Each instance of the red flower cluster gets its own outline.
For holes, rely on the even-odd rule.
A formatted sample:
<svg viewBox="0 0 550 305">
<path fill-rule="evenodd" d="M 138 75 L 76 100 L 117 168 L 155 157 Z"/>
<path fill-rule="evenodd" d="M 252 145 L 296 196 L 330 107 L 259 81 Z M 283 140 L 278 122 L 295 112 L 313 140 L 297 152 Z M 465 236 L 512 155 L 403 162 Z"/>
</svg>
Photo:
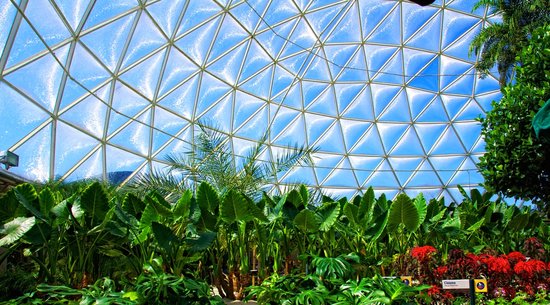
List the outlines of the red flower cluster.
<svg viewBox="0 0 550 305">
<path fill-rule="evenodd" d="M 511 273 L 512 270 L 509 262 L 507 258 L 503 257 L 494 257 L 492 256 L 488 258 L 483 261 L 487 264 L 488 270 L 489 272 L 494 273 L 500 273 L 507 274 Z"/>
<path fill-rule="evenodd" d="M 425 262 L 429 260 L 432 256 L 432 254 L 436 253 L 436 249 L 434 247 L 430 246 L 423 246 L 421 247 L 416 247 L 411 250 L 411 256 L 420 262 Z"/>
<path fill-rule="evenodd" d="M 509 262 L 513 265 L 514 265 L 519 262 L 523 262 L 526 261 L 526 257 L 521 253 L 517 251 L 513 251 L 515 252 L 511 252 L 506 256 Z"/>
<path fill-rule="evenodd" d="M 518 262 L 514 267 L 514 271 L 516 274 L 525 278 L 529 278 L 538 275 L 542 275 L 547 269 L 547 267 L 545 263 L 539 260 L 534 259 L 523 262 Z"/>
</svg>

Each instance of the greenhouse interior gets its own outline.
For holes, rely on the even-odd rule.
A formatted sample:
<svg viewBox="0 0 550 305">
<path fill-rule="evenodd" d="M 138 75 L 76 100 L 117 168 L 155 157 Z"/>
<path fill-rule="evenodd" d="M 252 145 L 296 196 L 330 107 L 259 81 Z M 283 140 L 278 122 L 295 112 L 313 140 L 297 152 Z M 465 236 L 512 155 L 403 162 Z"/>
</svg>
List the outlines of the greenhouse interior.
<svg viewBox="0 0 550 305">
<path fill-rule="evenodd" d="M 550 304 L 550 0 L 20 0 L 1 0 L 0 9 L 0 304 L 387 304 Z"/>
</svg>

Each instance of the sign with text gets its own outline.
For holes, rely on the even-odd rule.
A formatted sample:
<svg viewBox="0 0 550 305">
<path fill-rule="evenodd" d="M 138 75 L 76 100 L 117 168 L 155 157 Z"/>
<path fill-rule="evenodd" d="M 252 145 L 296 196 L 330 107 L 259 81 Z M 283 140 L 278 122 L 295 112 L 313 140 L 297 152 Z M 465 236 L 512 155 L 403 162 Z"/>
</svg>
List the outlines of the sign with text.
<svg viewBox="0 0 550 305">
<path fill-rule="evenodd" d="M 442 288 L 445 289 L 457 289 L 466 290 L 470 288 L 470 280 L 468 279 L 452 279 L 448 280 L 443 280 L 442 283 Z"/>
</svg>

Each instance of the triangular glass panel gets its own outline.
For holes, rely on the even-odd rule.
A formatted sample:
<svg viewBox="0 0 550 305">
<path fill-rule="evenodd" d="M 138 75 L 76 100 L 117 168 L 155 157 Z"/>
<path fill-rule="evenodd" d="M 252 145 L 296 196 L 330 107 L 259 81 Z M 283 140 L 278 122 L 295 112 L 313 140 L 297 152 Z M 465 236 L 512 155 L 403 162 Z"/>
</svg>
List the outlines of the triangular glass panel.
<svg viewBox="0 0 550 305">
<path fill-rule="evenodd" d="M 475 56 L 469 54 L 469 47 L 471 42 L 476 35 L 481 31 L 482 25 L 480 24 L 469 29 L 467 33 L 459 39 L 447 47 L 444 52 L 446 55 L 454 57 L 462 60 L 467 61 L 475 60 Z"/>
<path fill-rule="evenodd" d="M 342 70 L 354 55 L 357 51 L 359 47 L 352 45 L 327 45 L 323 47 L 325 56 L 331 72 L 334 78 Z"/>
<path fill-rule="evenodd" d="M 349 162 L 345 157 L 344 159 L 337 168 L 334 169 L 330 176 L 325 179 L 322 183 L 323 187 L 344 187 L 348 188 L 353 187 L 359 187 L 353 171 L 350 168 Z"/>
<path fill-rule="evenodd" d="M 364 46 L 364 50 L 367 61 L 368 72 L 372 75 L 375 75 L 382 67 L 389 60 L 394 56 L 394 54 L 399 52 L 399 48 L 395 47 L 382 46 L 378 45 L 371 45 L 367 44 Z"/>
<path fill-rule="evenodd" d="M 418 135 L 426 153 L 430 154 L 432 148 L 437 141 L 442 135 L 448 125 L 446 124 L 415 124 L 413 125 Z"/>
<path fill-rule="evenodd" d="M 451 44 L 457 39 L 464 33 L 482 21 L 478 18 L 472 17 L 462 13 L 457 12 L 450 10 L 446 10 L 443 18 L 442 33 L 442 48 L 446 48 L 447 46 Z"/>
<path fill-rule="evenodd" d="M 149 55 L 149 54 L 167 44 L 167 39 L 163 34 L 156 26 L 147 14 L 141 14 L 136 27 L 132 35 L 132 39 L 129 45 L 122 64 L 123 67 L 127 67 L 140 59 Z"/>
<path fill-rule="evenodd" d="M 303 100 L 304 104 L 304 108 L 306 108 L 315 100 L 325 91 L 330 89 L 330 85 L 326 84 L 327 83 L 322 83 L 307 81 L 303 81 L 301 82 L 302 88 Z"/>
<path fill-rule="evenodd" d="M 468 0 L 455 0 L 451 2 L 451 3 L 447 5 L 447 7 L 452 8 L 458 11 L 467 12 L 469 12 L 480 17 L 484 17 L 485 11 L 485 6 L 483 5 L 476 9 L 477 10 L 472 10 L 472 3 Z"/>
<path fill-rule="evenodd" d="M 481 136 L 481 123 L 473 121 L 475 122 L 455 122 L 453 125 L 456 131 L 465 147 L 468 152 L 470 151 Z"/>
<path fill-rule="evenodd" d="M 106 162 L 106 173 L 125 171 L 134 171 L 143 163 L 148 161 L 142 157 L 134 154 L 127 151 L 111 145 L 106 145 L 106 157 L 105 155 Z"/>
<path fill-rule="evenodd" d="M 341 113 L 355 100 L 362 89 L 364 88 L 364 84 L 334 84 L 334 87 L 338 109 L 338 112 Z M 335 113 L 337 112 L 332 112 Z"/>
<path fill-rule="evenodd" d="M 103 155 L 101 149 L 97 149 L 81 164 L 75 169 L 66 177 L 64 181 L 75 181 L 87 179 L 103 179 Z"/>
<path fill-rule="evenodd" d="M 401 88 L 400 86 L 388 86 L 384 85 L 372 84 L 370 87 L 372 91 L 372 99 L 374 102 L 374 112 L 377 118 L 378 118 L 387 107 L 399 92 Z"/>
<path fill-rule="evenodd" d="M 416 122 L 444 122 L 449 121 L 449 117 L 447 115 L 440 96 L 437 96 L 430 104 L 422 113 L 418 118 Z"/>
<path fill-rule="evenodd" d="M 409 105 L 412 119 L 416 120 L 417 118 L 431 102 L 436 96 L 434 93 L 422 91 L 407 87 L 406 90 L 407 96 L 409 101 Z"/>
<path fill-rule="evenodd" d="M 403 40 L 406 41 L 415 33 L 421 28 L 422 28 L 427 21 L 440 11 L 438 8 L 430 6 L 424 7 L 408 2 L 402 2 L 403 16 L 407 16 L 406 18 L 406 22 L 403 22 Z"/>
<path fill-rule="evenodd" d="M 125 16 L 115 21 L 86 34 L 79 39 L 108 67 L 111 72 L 114 72 L 121 59 L 122 52 L 131 32 L 130 31 L 135 20 L 136 12 Z M 106 46 L 110 46 L 107 49 Z"/>
<path fill-rule="evenodd" d="M 405 70 L 404 69 L 405 78 L 407 82 L 418 73 L 422 74 L 421 70 L 436 56 L 434 54 L 422 51 L 410 49 L 411 48 L 403 48 L 403 63 Z"/>
<path fill-rule="evenodd" d="M 260 71 L 269 65 L 273 64 L 273 60 L 264 50 L 258 43 L 256 40 L 252 39 L 249 43 L 248 48 L 248 52 L 246 56 L 246 59 L 242 65 L 242 71 L 240 75 L 240 80 L 244 80 L 248 78 L 252 75 Z M 279 67 L 275 70 L 284 70 Z M 282 72 L 278 72 L 274 72 L 279 74 Z"/>
<path fill-rule="evenodd" d="M 437 144 L 436 144 L 430 154 L 464 154 L 466 153 L 462 144 L 460 140 L 456 134 L 453 128 L 448 128 L 441 138 L 439 140 Z"/>
<path fill-rule="evenodd" d="M 462 164 L 465 158 L 464 156 L 430 156 L 428 159 L 431 164 L 436 171 L 438 175 L 441 179 L 444 185 L 448 184 L 450 180 L 454 175 L 460 164 Z"/>
<path fill-rule="evenodd" d="M 345 5 L 346 4 L 340 3 L 342 4 L 333 5 L 329 7 L 322 9 L 318 10 L 314 10 L 306 15 L 306 17 L 311 25 L 314 31 L 319 35 L 321 40 L 325 40 L 327 36 L 331 29 L 335 27 L 336 21 L 338 17 L 341 13 Z M 312 9 L 316 7 L 314 6 L 323 5 L 319 3 L 321 1 L 313 1 L 312 6 L 309 8 Z"/>
<path fill-rule="evenodd" d="M 20 68 L 5 76 L 4 79 L 25 93 L 38 104 L 48 111 L 53 112 L 58 98 L 58 92 L 64 72 L 55 59 L 49 53 L 39 59 L 32 62 Z M 57 55 L 57 58 L 64 61 L 67 53 L 67 48 L 62 48 Z"/>
<path fill-rule="evenodd" d="M 52 125 L 51 123 L 38 130 L 34 131 L 24 143 L 12 152 L 18 155 L 21 161 L 18 167 L 10 168 L 10 172 L 22 177 L 36 181 L 45 181 L 51 178 L 50 173 L 50 160 L 52 136 Z"/>
<path fill-rule="evenodd" d="M 384 155 L 385 153 L 376 125 L 372 125 L 361 139 L 357 141 L 355 146 L 351 150 L 351 154 L 362 155 Z"/>
<path fill-rule="evenodd" d="M 378 123 L 377 126 L 380 133 L 381 139 L 386 151 L 390 151 L 392 147 L 396 144 L 399 139 L 401 139 L 410 125 L 409 124 L 389 123 Z"/>
<path fill-rule="evenodd" d="M 428 162 L 424 162 L 415 172 L 414 175 L 408 182 L 405 186 L 408 187 L 420 187 L 431 186 L 435 184 L 441 184 L 441 181 L 430 164 Z"/>
<path fill-rule="evenodd" d="M 348 158 L 351 166 L 353 167 L 355 175 L 358 180 L 360 185 L 363 185 L 368 178 L 378 166 L 379 166 L 383 159 L 382 157 L 377 157 L 357 156 L 350 155 Z"/>
<path fill-rule="evenodd" d="M 297 75 L 301 75 L 308 65 L 315 57 L 314 52 L 318 52 L 319 48 L 309 52 L 304 51 L 294 54 L 283 59 L 278 62 L 281 66 L 285 68 L 291 73 Z"/>
<path fill-rule="evenodd" d="M 277 137 L 281 131 L 283 131 L 289 124 L 300 116 L 301 118 L 301 112 L 284 106 L 271 105 L 270 106 L 270 124 L 268 128 L 272 139 Z"/>
<path fill-rule="evenodd" d="M 191 58 L 197 65 L 201 65 L 205 64 L 208 51 L 213 40 L 216 34 L 221 17 L 217 17 L 216 19 L 209 22 L 203 25 L 179 39 L 174 44 L 185 54 Z"/>
<path fill-rule="evenodd" d="M 272 82 L 273 74 L 273 67 L 269 67 L 256 75 L 242 84 L 240 84 L 240 89 L 241 89 L 259 97 L 266 99 L 269 97 L 270 91 L 270 86 Z"/>
<path fill-rule="evenodd" d="M 346 65 L 337 68 L 341 69 L 340 73 L 337 77 L 338 81 L 343 82 L 359 82 L 366 83 L 369 79 L 369 73 L 373 74 L 367 69 L 368 67 L 365 58 L 365 54 L 363 49 L 362 51 L 360 45 L 358 50 L 355 54 L 351 61 Z M 333 66 L 332 64 L 329 66 Z"/>
<path fill-rule="evenodd" d="M 272 57 L 279 58 L 280 53 L 283 47 L 287 42 L 285 37 L 288 37 L 289 33 L 293 28 L 293 26 L 297 19 L 295 20 L 290 20 L 282 23 L 276 26 L 262 31 L 255 36 L 256 40 L 261 44 Z M 263 21 L 260 27 L 265 27 Z M 273 8 L 273 5 L 269 6 Z"/>
<path fill-rule="evenodd" d="M 306 112 L 304 115 L 305 117 L 305 121 L 307 129 L 308 142 L 311 144 L 317 141 L 322 134 L 326 132 L 329 127 L 335 122 L 335 118 L 325 117 L 327 116 L 318 115 Z M 337 137 L 341 138 L 341 134 Z"/>
<path fill-rule="evenodd" d="M 480 137 L 474 146 L 471 151 L 471 153 L 477 153 L 484 154 L 486 150 L 486 145 L 484 139 Z"/>
<path fill-rule="evenodd" d="M 203 23 L 208 20 L 212 25 L 214 16 L 218 17 L 223 12 L 223 8 L 219 6 L 216 2 L 212 1 L 196 0 L 187 1 L 187 6 L 181 24 L 178 30 L 177 35 L 178 36 L 185 34 L 190 30 L 198 25 Z"/>
<path fill-rule="evenodd" d="M 476 79 L 475 92 L 476 95 L 480 95 L 492 92 L 495 92 L 500 93 L 500 87 L 499 83 L 497 79 L 491 76 L 487 76 L 484 78 L 478 78 Z"/>
<path fill-rule="evenodd" d="M 419 156 L 426 155 L 422 148 L 420 141 L 416 133 L 413 128 L 409 128 L 400 140 L 395 145 L 389 154 L 393 156 Z"/>
<path fill-rule="evenodd" d="M 439 56 L 428 65 L 428 66 L 415 76 L 409 81 L 408 86 L 415 87 L 421 89 L 429 90 L 435 92 L 439 92 Z"/>
<path fill-rule="evenodd" d="M 250 155 L 250 154 L 257 145 L 257 142 L 243 139 L 232 136 L 231 139 L 235 161 L 238 169 L 242 168 L 242 167 L 246 162 L 246 157 Z"/>
<path fill-rule="evenodd" d="M 332 116 L 337 116 L 337 110 L 336 99 L 334 94 L 334 90 L 333 86 L 329 86 L 325 91 L 319 95 L 319 97 L 312 102 L 307 110 L 311 112 L 329 115 Z"/>
<path fill-rule="evenodd" d="M 371 186 L 374 188 L 385 188 L 385 187 L 394 189 L 401 187 L 400 183 L 399 183 L 394 174 L 393 170 L 386 159 L 381 164 L 366 182 L 365 186 Z"/>
<path fill-rule="evenodd" d="M 301 18 L 297 25 L 293 30 L 293 32 L 288 41 L 281 54 L 281 57 L 285 57 L 313 48 L 318 42 L 316 35 L 309 26 L 307 21 L 305 18 Z"/>
<path fill-rule="evenodd" d="M 99 24 L 115 18 L 116 17 L 135 8 L 139 5 L 138 1 L 134 0 L 122 0 L 118 1 L 106 0 L 95 0 L 92 10 L 86 20 L 86 23 L 83 29 L 85 30 L 93 27 Z"/>
<path fill-rule="evenodd" d="M 240 44 L 247 45 L 243 42 L 251 37 L 242 27 L 239 23 L 238 23 L 232 18 L 224 18 L 223 22 L 219 29 L 217 34 L 213 41 L 213 44 L 210 51 L 208 61 L 210 62 L 214 60 L 234 47 Z M 242 64 L 242 57 L 240 61 Z"/>
<path fill-rule="evenodd" d="M 109 142 L 123 148 L 130 150 L 143 156 L 147 156 L 149 154 L 150 138 L 151 127 L 149 127 L 151 120 L 151 111 L 148 110 L 137 118 L 138 119 L 132 121 L 115 134 L 110 136 Z"/>
<path fill-rule="evenodd" d="M 360 11 L 362 25 L 362 29 L 363 37 L 367 37 L 371 35 L 371 33 L 387 15 L 391 12 L 394 7 L 400 4 L 396 2 L 384 2 L 386 1 L 376 2 L 373 6 L 372 2 L 359 1 L 358 3 Z"/>
<path fill-rule="evenodd" d="M 269 4 L 267 0 L 263 0 L 261 1 L 256 1 L 253 3 L 245 2 L 236 5 L 231 8 L 230 13 L 233 18 L 243 24 L 246 30 L 250 32 L 254 32 L 255 28 L 259 26 L 262 22 L 261 17 L 262 12 L 265 10 L 267 5 Z"/>
<path fill-rule="evenodd" d="M 287 90 L 282 91 L 280 94 L 273 99 L 274 103 L 283 105 L 297 109 L 303 109 L 303 104 L 301 92 L 301 84 L 297 81 L 294 85 Z"/>
<path fill-rule="evenodd" d="M 208 110 L 199 116 L 195 117 L 199 120 L 205 120 L 214 122 L 217 128 L 224 131 L 229 132 L 232 130 L 233 111 L 235 96 L 234 92 L 227 95 L 220 100 L 215 102 Z"/>
<path fill-rule="evenodd" d="M 0 146 L 2 150 L 6 149 L 6 150 L 23 138 L 41 124 L 50 118 L 50 115 L 12 89 L 4 83 L 0 82 L 0 128 L 2 135 L 0 138 Z"/>
<path fill-rule="evenodd" d="M 346 13 L 339 21 L 337 25 L 334 26 L 334 29 L 330 35 L 325 42 L 330 43 L 341 43 L 358 42 L 362 40 L 361 36 L 360 21 L 358 10 L 351 8 Z"/>
<path fill-rule="evenodd" d="M 60 121 L 57 121 L 55 139 L 56 142 L 55 147 L 55 160 L 54 164 L 55 172 L 55 176 L 64 176 L 74 166 L 78 163 L 88 154 L 89 154 L 94 147 L 100 144 L 99 140 L 95 139 L 84 133 Z"/>
<path fill-rule="evenodd" d="M 485 113 L 481 107 L 477 104 L 475 100 L 471 99 L 463 109 L 458 115 L 455 120 L 465 121 L 470 120 L 474 120 L 480 117 L 485 115 Z"/>
<path fill-rule="evenodd" d="M 315 174 L 312 167 L 295 167 L 289 171 L 284 177 L 284 178 L 280 180 L 281 183 L 297 185 L 299 184 L 312 185 L 317 185 L 317 182 L 315 178 Z"/>
<path fill-rule="evenodd" d="M 95 57 L 79 44 L 76 45 L 70 66 L 70 73 L 72 80 L 76 81 L 85 88 L 89 90 L 92 90 L 106 80 L 111 78 L 111 74 Z"/>
<path fill-rule="evenodd" d="M 383 113 L 379 117 L 379 121 L 394 122 L 410 122 L 412 121 L 410 113 L 409 104 L 406 93 L 403 89 L 390 103 L 385 109 Z"/>
<path fill-rule="evenodd" d="M 160 27 L 167 37 L 172 37 L 176 29 L 177 23 L 184 8 L 184 6 L 187 1 L 183 0 L 174 0 L 170 1 L 163 1 L 157 2 L 147 6 L 147 10 L 151 15 L 153 19 Z"/>
<path fill-rule="evenodd" d="M 312 60 L 306 68 L 303 74 L 304 79 L 318 80 L 328 82 L 330 82 L 334 76 L 332 76 L 327 64 L 327 62 L 324 54 L 321 49 L 317 54 Z"/>
<path fill-rule="evenodd" d="M 317 142 L 313 143 L 311 137 L 309 140 L 309 144 L 314 145 L 324 152 L 341 153 L 347 151 L 343 141 L 342 136 L 342 131 L 340 125 L 338 122 L 327 129 L 319 139 Z"/>
<path fill-rule="evenodd" d="M 483 177 L 481 175 L 473 162 L 467 157 L 464 162 L 457 171 L 455 175 L 449 183 L 449 184 L 454 185 L 460 185 L 464 187 L 469 186 L 477 186 L 480 181 L 483 181 Z"/>
<path fill-rule="evenodd" d="M 305 138 L 306 126 L 302 115 L 300 115 L 294 120 L 293 120 L 291 124 L 287 125 L 287 128 L 278 134 L 274 134 L 270 135 L 274 138 L 273 144 L 284 146 L 286 146 L 290 143 L 303 143 Z"/>
<path fill-rule="evenodd" d="M 162 147 L 169 141 L 180 133 L 183 128 L 187 126 L 187 122 L 179 117 L 165 110 L 160 107 L 156 107 L 154 113 L 155 113 L 154 128 L 152 132 L 152 151 L 154 152 L 158 150 Z"/>
<path fill-rule="evenodd" d="M 315 153 L 313 156 L 315 164 L 315 170 L 316 176 L 318 181 L 324 181 L 329 174 L 333 171 L 342 160 L 342 156 L 337 154 Z"/>
<path fill-rule="evenodd" d="M 341 113 L 342 117 L 352 119 L 358 119 L 371 122 L 375 120 L 373 109 L 373 104 L 372 100 L 371 87 L 367 86 L 348 107 Z"/>
<path fill-rule="evenodd" d="M 45 46 L 37 35 L 29 25 L 26 20 L 22 20 L 20 25 L 14 42 L 7 59 L 6 68 L 9 68 L 16 64 L 23 62 L 24 60 L 42 52 L 47 50 Z M 9 29 L 11 25 L 7 25 L 9 26 L 3 27 L 3 29 Z M 4 47 L 2 47 L 2 52 L 3 54 Z M 7 32 L 5 36 L 8 36 Z"/>
<path fill-rule="evenodd" d="M 473 94 L 474 84 L 476 80 L 475 76 L 472 74 L 467 74 L 463 76 L 462 76 L 455 81 L 445 89 L 441 88 L 446 94 L 455 94 L 466 95 L 470 96 Z"/>
<path fill-rule="evenodd" d="M 26 18 L 33 27 L 49 46 L 53 46 L 62 41 L 71 37 L 71 34 L 59 16 L 51 2 L 47 0 L 35 0 L 33 1 L 28 1 L 26 6 L 24 9 L 24 13 Z M 43 17 L 47 15 L 47 19 Z"/>
<path fill-rule="evenodd" d="M 499 101 L 502 97 L 502 93 L 499 91 L 491 94 L 481 95 L 477 95 L 475 99 L 482 109 L 486 112 L 490 111 L 492 108 L 492 102 L 495 101 Z"/>
<path fill-rule="evenodd" d="M 283 97 L 286 91 L 288 91 L 290 85 L 295 79 L 295 77 L 284 69 L 277 65 L 276 65 L 274 69 L 273 81 L 271 85 L 271 95 L 272 97 L 276 96 L 281 93 Z M 299 88 L 299 86 L 295 84 L 294 88 Z M 299 102 L 301 99 L 298 100 L 294 102 Z M 300 104 L 301 106 L 301 101 Z"/>
<path fill-rule="evenodd" d="M 471 74 L 475 71 L 467 71 L 473 69 L 471 63 L 467 63 L 447 56 L 441 56 L 441 69 L 440 67 L 441 75 L 440 79 L 441 81 L 440 85 L 442 89 L 446 87 L 450 84 L 456 79 L 466 73 Z"/>
<path fill-rule="evenodd" d="M 368 41 L 370 42 L 386 44 L 401 45 L 401 6 L 396 5 L 390 14 L 381 22 L 373 33 L 368 37 Z"/>
<path fill-rule="evenodd" d="M 234 114 L 233 125 L 236 129 L 240 125 L 247 120 L 261 108 L 265 105 L 265 101 L 259 99 L 251 95 L 249 95 L 237 90 L 235 99 Z M 227 112 L 225 114 L 227 117 Z"/>
<path fill-rule="evenodd" d="M 106 102 L 111 86 L 108 85 L 96 91 L 96 95 L 90 95 L 70 108 L 65 110 L 60 114 L 60 118 L 86 131 L 90 134 L 100 139 L 102 138 L 104 133 L 105 119 L 108 109 Z"/>
<path fill-rule="evenodd" d="M 341 119 L 340 122 L 342 129 L 343 134 L 345 143 L 345 147 L 349 150 L 350 148 L 354 147 L 360 138 L 365 134 L 368 129 L 372 124 L 367 122 Z"/>
<path fill-rule="evenodd" d="M 415 157 L 416 158 L 398 157 L 389 157 L 388 160 L 392 166 L 400 184 L 400 185 L 404 185 L 413 175 L 416 171 L 416 170 L 424 159 Z"/>
<path fill-rule="evenodd" d="M 56 0 L 56 5 L 62 13 L 67 21 L 70 25 L 73 30 L 74 31 L 82 21 L 82 18 L 90 2 L 89 0 L 83 1 L 64 1 Z"/>
<path fill-rule="evenodd" d="M 292 23 L 293 19 L 297 19 L 300 13 L 296 6 L 291 2 L 282 1 L 277 3 L 277 5 L 270 4 L 268 9 L 264 16 L 264 22 L 261 23 L 260 29 L 264 29 L 273 25 L 287 22 Z M 288 37 L 288 35 L 284 35 L 283 33 L 279 33 L 283 37 Z"/>
<path fill-rule="evenodd" d="M 192 144 L 193 142 L 191 130 L 193 128 L 185 127 L 185 130 L 181 133 L 179 133 L 177 137 L 169 139 L 170 140 L 166 141 L 167 145 L 162 145 L 162 147 L 154 154 L 158 160 L 159 159 L 164 160 L 168 155 L 173 154 L 182 154 L 193 150 Z"/>
<path fill-rule="evenodd" d="M 233 89 L 230 86 L 211 76 L 207 73 L 203 73 L 199 91 L 197 101 L 195 112 L 198 116 L 201 114 L 217 101 Z"/>
<path fill-rule="evenodd" d="M 415 34 L 407 41 L 406 40 L 404 45 L 420 49 L 434 52 L 438 52 L 440 50 L 441 32 L 441 25 L 442 13 L 438 13 L 435 17 L 429 21 Z"/>
<path fill-rule="evenodd" d="M 139 92 L 144 95 L 147 99 L 152 100 L 158 95 L 157 89 L 158 81 L 160 77 L 162 65 L 165 58 L 165 51 L 160 51 L 126 72 L 120 76 L 120 79 L 131 87 L 135 88 Z"/>
<path fill-rule="evenodd" d="M 6 3 L 0 4 L 0 10 L 3 16 L 0 20 L 0 29 L 7 29 L 11 28 L 17 13 L 17 8 L 8 2 L 4 2 Z M 5 46 L 9 35 L 8 31 L 0 31 L 0 45 Z M 0 48 L 0 59 L 2 56 L 5 48 Z M 13 44 L 12 51 L 14 46 L 17 46 Z M 21 30 L 21 24 L 20 27 Z"/>
<path fill-rule="evenodd" d="M 402 84 L 404 83 L 403 70 L 403 59 L 402 52 L 397 52 L 383 67 L 383 68 L 376 72 L 376 76 L 374 78 L 375 82 L 385 83 Z"/>
<path fill-rule="evenodd" d="M 444 94 L 440 95 L 440 96 L 446 111 L 446 112 L 451 120 L 453 120 L 458 113 L 470 102 L 470 97 L 457 96 L 451 95 L 442 95 Z"/>
<path fill-rule="evenodd" d="M 63 89 L 63 94 L 60 102 L 58 106 L 59 111 L 63 111 L 65 107 L 86 96 L 91 95 L 90 91 L 73 81 L 69 78 L 67 78 Z"/>
<path fill-rule="evenodd" d="M 268 108 L 264 106 L 260 110 L 256 112 L 256 114 L 243 124 L 236 129 L 236 135 L 251 139 L 258 139 L 263 136 L 266 131 L 266 126 L 268 126 Z"/>
<path fill-rule="evenodd" d="M 171 48 L 161 82 L 159 92 L 159 96 L 163 96 L 165 94 L 169 91 L 172 90 L 183 81 L 189 77 L 197 72 L 200 68 L 195 65 L 185 56 L 176 48 Z"/>
<path fill-rule="evenodd" d="M 247 48 L 247 44 L 243 44 L 236 48 L 232 50 L 206 68 L 209 70 L 207 71 L 227 82 L 230 84 L 235 85 L 240 72 L 244 57 L 246 53 Z"/>
<path fill-rule="evenodd" d="M 197 93 L 197 85 L 199 81 L 199 76 L 197 75 L 192 78 L 161 99 L 158 103 L 167 109 L 172 111 L 181 116 L 189 119 L 193 119 L 195 101 Z"/>
</svg>

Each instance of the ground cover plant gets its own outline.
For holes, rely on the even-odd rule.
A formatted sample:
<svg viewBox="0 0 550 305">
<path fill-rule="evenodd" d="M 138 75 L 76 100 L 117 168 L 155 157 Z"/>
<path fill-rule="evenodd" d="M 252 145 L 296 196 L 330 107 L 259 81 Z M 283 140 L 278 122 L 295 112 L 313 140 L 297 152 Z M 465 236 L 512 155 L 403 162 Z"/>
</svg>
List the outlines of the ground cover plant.
<svg viewBox="0 0 550 305">
<path fill-rule="evenodd" d="M 429 304 L 431 300 L 442 300 L 446 297 L 438 288 L 438 281 L 443 277 L 487 276 L 491 287 L 490 300 L 521 298 L 527 302 L 538 298 L 547 299 L 548 275 L 549 228 L 538 212 L 527 207 L 510 206 L 487 193 L 462 191 L 465 199 L 459 204 L 435 200 L 426 201 L 421 194 L 412 199 L 403 193 L 391 201 L 383 195 L 376 198 L 373 188 L 350 200 L 324 197 L 318 202 L 304 185 L 279 196 L 264 195 L 256 200 L 234 190 L 222 193 L 207 183 L 200 184 L 194 192 L 187 190 L 170 202 L 154 191 L 141 195 L 108 188 L 97 182 L 89 182 L 67 193 L 48 185 L 43 187 L 26 184 L 15 187 L 0 198 L 0 204 L 5 208 L 0 215 L 0 245 L 5 248 L 0 260 L 7 262 L 8 271 L 0 280 L 11 293 L 1 297 L 10 304 L 49 302 L 68 303 L 95 300 L 114 304 L 129 301 L 140 303 L 177 304 L 183 302 L 216 303 L 222 299 L 211 297 L 211 287 L 216 287 L 222 297 L 241 299 L 248 295 L 266 304 L 278 304 L 282 296 L 288 296 L 296 304 L 312 304 L 324 298 L 338 304 L 354 304 L 369 300 L 385 304 L 408 302 Z M 412 275 L 418 285 L 412 290 L 383 278 L 383 276 Z M 465 263 L 476 266 L 470 270 L 456 267 Z M 461 296 L 456 296 L 455 301 L 462 302 Z"/>
</svg>

